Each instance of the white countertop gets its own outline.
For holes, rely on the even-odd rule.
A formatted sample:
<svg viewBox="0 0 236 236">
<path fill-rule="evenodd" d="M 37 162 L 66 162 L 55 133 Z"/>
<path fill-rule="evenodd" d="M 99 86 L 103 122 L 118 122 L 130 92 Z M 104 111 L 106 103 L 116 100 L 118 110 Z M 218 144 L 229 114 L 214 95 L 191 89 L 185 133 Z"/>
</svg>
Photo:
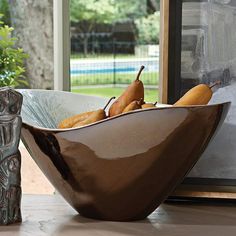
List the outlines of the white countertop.
<svg viewBox="0 0 236 236">
<path fill-rule="evenodd" d="M 131 222 L 109 222 L 92 220 L 80 216 L 58 195 L 23 195 L 22 200 L 22 210 L 23 220 L 22 224 L 6 226 L 0 226 L 0 236 L 36 236 L 61 235 L 70 236 L 74 235 L 85 236 L 155 236 L 159 235 L 163 236 L 205 236 L 219 236 L 236 236 L 236 204 L 224 206 L 217 205 L 189 204 L 163 204 L 151 215 L 145 221 Z"/>
</svg>

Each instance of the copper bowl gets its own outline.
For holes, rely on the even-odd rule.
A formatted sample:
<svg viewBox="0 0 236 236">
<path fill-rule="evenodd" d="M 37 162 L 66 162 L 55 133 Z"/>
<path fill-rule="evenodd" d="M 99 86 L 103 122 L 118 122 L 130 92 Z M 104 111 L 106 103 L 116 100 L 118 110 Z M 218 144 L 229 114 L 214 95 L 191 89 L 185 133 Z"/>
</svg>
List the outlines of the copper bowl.
<svg viewBox="0 0 236 236">
<path fill-rule="evenodd" d="M 111 118 L 80 128 L 61 130 L 55 128 L 58 121 L 67 116 L 74 113 L 101 107 L 106 103 L 107 99 L 56 91 L 22 90 L 24 98 L 22 113 L 23 122 L 22 131 L 22 139 L 33 158 L 46 176 L 72 207 L 82 215 L 87 217 L 105 220 L 122 221 L 139 220 L 145 218 L 157 208 L 167 197 L 195 164 L 207 146 L 212 137 L 226 116 L 230 103 L 202 106 L 152 108 L 144 110 L 138 110 Z"/>
</svg>

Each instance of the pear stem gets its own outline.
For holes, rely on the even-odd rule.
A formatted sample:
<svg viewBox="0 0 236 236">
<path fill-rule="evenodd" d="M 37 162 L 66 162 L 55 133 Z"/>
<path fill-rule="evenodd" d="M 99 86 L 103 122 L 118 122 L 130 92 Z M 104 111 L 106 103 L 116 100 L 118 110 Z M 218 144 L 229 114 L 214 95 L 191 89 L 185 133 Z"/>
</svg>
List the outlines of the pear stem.
<svg viewBox="0 0 236 236">
<path fill-rule="evenodd" d="M 155 107 L 157 103 L 157 100 L 154 104 Z"/>
<path fill-rule="evenodd" d="M 137 81 L 138 81 L 141 74 L 145 67 L 142 65 L 137 75 L 136 80 Z"/>
<path fill-rule="evenodd" d="M 221 83 L 221 81 L 218 81 L 216 82 L 210 86 L 211 89 L 217 85 L 220 85 Z"/>
<path fill-rule="evenodd" d="M 103 109 L 104 110 L 105 110 L 112 100 L 116 98 L 117 97 L 111 97 Z"/>
</svg>

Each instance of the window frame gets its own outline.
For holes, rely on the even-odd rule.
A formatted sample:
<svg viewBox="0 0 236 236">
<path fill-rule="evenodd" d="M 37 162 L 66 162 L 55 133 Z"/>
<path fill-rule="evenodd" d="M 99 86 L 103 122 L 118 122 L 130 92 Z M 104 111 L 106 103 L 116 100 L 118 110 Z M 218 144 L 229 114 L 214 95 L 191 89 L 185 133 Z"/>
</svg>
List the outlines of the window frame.
<svg viewBox="0 0 236 236">
<path fill-rule="evenodd" d="M 70 0 L 53 0 L 53 30 L 54 40 L 53 38 L 54 44 L 54 90 L 69 91 L 71 90 L 70 81 L 70 15 L 69 17 L 70 11 Z"/>
<path fill-rule="evenodd" d="M 70 72 L 70 56 L 71 52 L 70 37 L 70 0 L 53 0 L 53 19 L 54 49 L 54 90 L 71 91 Z M 165 55 L 163 51 L 168 51 L 168 47 L 167 43 L 163 44 L 164 49 L 161 48 L 162 43 L 167 42 L 166 40 L 162 40 L 162 37 L 166 37 L 167 34 L 166 29 L 168 29 L 166 22 L 168 21 L 162 19 L 162 18 L 167 16 L 169 11 L 168 6 L 169 0 L 161 0 L 159 4 L 165 8 L 163 16 L 161 14 L 161 27 L 160 31 L 163 31 L 163 33 L 160 32 L 160 48 L 159 71 L 160 75 L 164 73 L 165 74 L 166 67 L 168 58 L 164 57 L 162 60 L 162 54 Z M 162 90 L 165 95 L 165 86 L 163 90 L 161 85 L 159 86 L 159 101 L 164 101 L 162 98 Z M 165 75 L 159 77 L 159 83 L 163 85 L 163 83 L 161 78 L 165 78 Z M 162 8 L 160 8 L 160 12 L 162 12 Z M 163 60 L 165 63 L 162 63 Z"/>
</svg>

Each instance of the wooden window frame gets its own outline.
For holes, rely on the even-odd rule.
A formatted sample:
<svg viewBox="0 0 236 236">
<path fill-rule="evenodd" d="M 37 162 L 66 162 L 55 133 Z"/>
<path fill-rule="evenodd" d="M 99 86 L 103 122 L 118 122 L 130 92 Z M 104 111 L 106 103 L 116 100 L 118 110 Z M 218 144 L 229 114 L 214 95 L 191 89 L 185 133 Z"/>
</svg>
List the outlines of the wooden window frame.
<svg viewBox="0 0 236 236">
<path fill-rule="evenodd" d="M 181 36 L 182 14 L 182 1 L 161 0 L 161 13 L 160 50 L 160 93 L 159 91 L 160 96 L 159 99 L 161 103 L 173 104 L 180 96 L 179 92 L 181 84 L 180 85 L 180 80 L 175 79 L 181 76 Z"/>
</svg>

